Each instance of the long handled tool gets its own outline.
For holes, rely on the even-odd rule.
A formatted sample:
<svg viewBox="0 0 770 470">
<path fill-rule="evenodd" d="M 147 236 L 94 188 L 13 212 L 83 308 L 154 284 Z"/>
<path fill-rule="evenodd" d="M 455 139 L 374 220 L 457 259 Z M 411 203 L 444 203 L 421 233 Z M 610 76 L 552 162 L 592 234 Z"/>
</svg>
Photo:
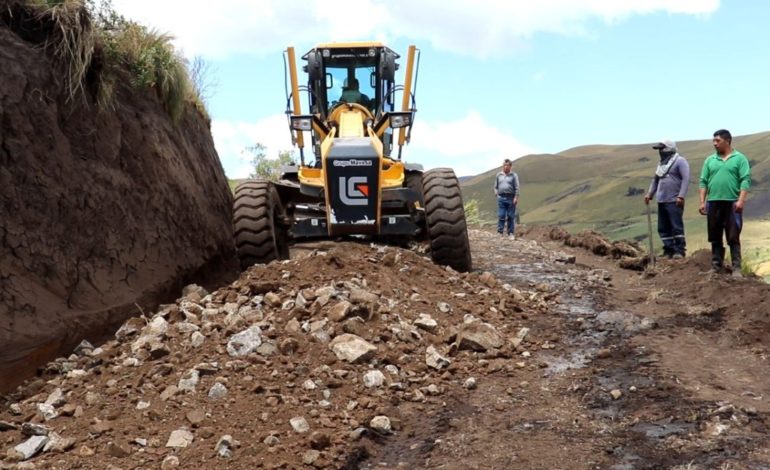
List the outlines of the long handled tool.
<svg viewBox="0 0 770 470">
<path fill-rule="evenodd" d="M 646 202 L 647 212 L 648 231 L 649 247 L 649 264 L 653 269 L 655 266 L 655 260 L 653 244 L 653 238 L 651 216 L 651 211 L 650 204 Z"/>
</svg>

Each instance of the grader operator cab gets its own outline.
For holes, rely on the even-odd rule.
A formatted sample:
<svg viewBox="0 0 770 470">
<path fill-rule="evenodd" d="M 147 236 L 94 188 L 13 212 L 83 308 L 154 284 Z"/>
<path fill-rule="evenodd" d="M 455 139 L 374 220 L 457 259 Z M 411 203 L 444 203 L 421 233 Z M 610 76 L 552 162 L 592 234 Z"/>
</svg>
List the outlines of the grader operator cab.
<svg viewBox="0 0 770 470">
<path fill-rule="evenodd" d="M 289 257 L 289 243 L 301 240 L 354 236 L 365 237 L 389 243 L 401 243 L 412 240 L 429 240 L 432 261 L 462 271 L 469 271 L 472 266 L 464 209 L 458 181 L 452 169 L 440 168 L 424 171 L 421 165 L 402 161 L 402 148 L 409 140 L 415 113 L 414 89 L 420 53 L 413 45 L 409 48 L 403 86 L 395 83 L 398 54 L 378 42 L 320 44 L 304 55 L 307 85 L 299 85 L 294 50 L 291 46 L 285 53 L 288 70 L 287 113 L 293 143 L 299 148 L 299 163 L 283 168 L 278 182 L 258 179 L 243 181 L 235 190 L 234 217 L 235 240 L 242 267 Z M 312 154 L 305 155 L 305 137 L 309 137 Z M 301 93 L 306 95 L 307 111 L 301 109 Z M 396 110 L 397 94 L 401 95 L 401 110 Z"/>
</svg>

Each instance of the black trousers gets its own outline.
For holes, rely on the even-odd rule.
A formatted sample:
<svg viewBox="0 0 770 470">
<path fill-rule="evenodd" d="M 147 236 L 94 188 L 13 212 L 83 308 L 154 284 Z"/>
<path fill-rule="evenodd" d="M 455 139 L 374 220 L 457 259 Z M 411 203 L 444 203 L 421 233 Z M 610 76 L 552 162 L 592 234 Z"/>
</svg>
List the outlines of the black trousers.
<svg viewBox="0 0 770 470">
<path fill-rule="evenodd" d="M 723 234 L 728 245 L 739 244 L 742 225 L 742 214 L 735 212 L 735 201 L 710 201 L 708 204 L 707 215 L 708 241 L 713 244 L 723 245 Z"/>
<path fill-rule="evenodd" d="M 740 269 L 741 265 L 741 258 L 740 235 L 743 223 L 742 214 L 735 212 L 735 201 L 712 201 L 707 203 L 707 217 L 708 239 L 712 247 L 712 264 L 715 268 L 720 269 L 722 265 L 725 253 L 723 241 L 723 236 L 730 248 L 731 256 L 731 263 L 734 269 Z"/>
</svg>

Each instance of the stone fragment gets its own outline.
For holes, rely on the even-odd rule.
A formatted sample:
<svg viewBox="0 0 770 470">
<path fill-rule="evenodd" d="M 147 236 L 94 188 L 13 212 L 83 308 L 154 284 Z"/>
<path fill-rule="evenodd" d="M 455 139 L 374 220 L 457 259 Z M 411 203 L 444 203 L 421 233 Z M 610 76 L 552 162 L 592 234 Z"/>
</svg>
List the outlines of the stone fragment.
<svg viewBox="0 0 770 470">
<path fill-rule="evenodd" d="M 32 436 L 24 442 L 14 447 L 12 450 L 15 454 L 12 455 L 18 460 L 22 461 L 27 460 L 35 456 L 42 450 L 49 439 L 48 436 Z"/>
<path fill-rule="evenodd" d="M 22 426 L 21 431 L 23 435 L 28 437 L 33 436 L 46 436 L 50 433 L 50 429 L 46 426 L 34 423 L 23 423 Z"/>
<path fill-rule="evenodd" d="M 391 421 L 387 416 L 382 415 L 376 416 L 369 422 L 369 427 L 375 431 L 382 434 L 389 434 L 392 429 Z"/>
<path fill-rule="evenodd" d="M 194 369 L 191 369 L 181 377 L 176 388 L 180 391 L 195 392 L 196 387 L 200 380 L 200 375 L 198 371 Z"/>
<path fill-rule="evenodd" d="M 511 340 L 511 344 L 512 344 L 514 348 L 518 348 L 529 333 L 530 329 L 525 327 L 522 327 L 517 333 L 515 337 Z"/>
<path fill-rule="evenodd" d="M 329 310 L 328 317 L 331 321 L 339 322 L 343 321 L 347 317 L 351 310 L 352 304 L 347 301 L 341 301 L 336 304 Z"/>
<path fill-rule="evenodd" d="M 175 430 L 171 433 L 165 447 L 178 449 L 187 447 L 193 442 L 194 438 L 193 434 L 188 430 L 184 428 Z"/>
<path fill-rule="evenodd" d="M 447 358 L 438 353 L 434 346 L 427 346 L 425 360 L 427 365 L 432 368 L 438 370 L 448 367 L 452 362 Z"/>
<path fill-rule="evenodd" d="M 233 357 L 243 357 L 256 350 L 262 344 L 261 329 L 256 325 L 232 336 L 228 342 L 227 347 L 228 354 Z"/>
<path fill-rule="evenodd" d="M 379 300 L 379 296 L 366 290 L 354 288 L 350 293 L 350 302 L 354 304 L 366 304 L 375 303 Z"/>
<path fill-rule="evenodd" d="M 210 399 L 217 400 L 221 399 L 227 396 L 228 392 L 227 388 L 223 384 L 219 383 L 215 383 L 210 389 L 208 393 L 208 396 Z"/>
<path fill-rule="evenodd" d="M 37 406 L 38 413 L 42 416 L 45 421 L 50 421 L 58 416 L 57 412 L 53 406 L 43 403 L 39 403 Z"/>
<path fill-rule="evenodd" d="M 490 288 L 494 288 L 497 284 L 497 280 L 493 274 L 489 272 L 483 272 L 479 278 L 480 281 Z"/>
<path fill-rule="evenodd" d="M 190 337 L 190 345 L 194 348 L 198 348 L 200 347 L 204 344 L 205 340 L 205 336 L 198 331 L 194 331 Z"/>
<path fill-rule="evenodd" d="M 309 425 L 304 417 L 295 417 L 290 419 L 290 423 L 295 432 L 300 433 L 307 433 L 310 429 Z"/>
<path fill-rule="evenodd" d="M 415 326 L 431 333 L 434 333 L 438 326 L 438 324 L 430 315 L 426 314 L 419 314 L 419 316 L 414 322 Z"/>
<path fill-rule="evenodd" d="M 468 349 L 478 351 L 487 351 L 493 349 L 498 349 L 502 347 L 504 343 L 503 338 L 491 324 L 479 321 L 472 321 L 461 326 L 457 336 L 457 342 L 459 349 Z"/>
<path fill-rule="evenodd" d="M 303 455 L 303 463 L 306 465 L 312 465 L 317 461 L 320 456 L 320 452 L 318 450 L 312 449 L 311 450 L 307 450 Z"/>
<path fill-rule="evenodd" d="M 46 444 L 43 450 L 44 453 L 64 453 L 68 451 L 73 448 L 76 442 L 74 438 L 65 438 L 54 432 L 49 433 L 49 440 Z"/>
<path fill-rule="evenodd" d="M 352 334 L 343 334 L 336 337 L 330 342 L 329 346 L 338 359 L 346 361 L 350 363 L 358 363 L 365 362 L 372 358 L 377 351 L 377 347 L 371 344 L 362 338 Z"/>
<path fill-rule="evenodd" d="M 61 406 L 65 403 L 65 399 L 64 394 L 61 388 L 56 388 L 48 397 L 45 402 L 46 405 L 49 405 L 57 408 Z"/>
<path fill-rule="evenodd" d="M 186 418 L 189 423 L 194 427 L 198 427 L 202 424 L 206 417 L 204 412 L 199 409 L 195 409 L 197 410 L 192 410 L 186 413 Z"/>
<path fill-rule="evenodd" d="M 160 395 L 160 398 L 162 401 L 166 401 L 173 397 L 179 390 L 177 386 L 175 385 L 168 385 L 170 386 L 166 387 Z"/>
<path fill-rule="evenodd" d="M 363 375 L 363 383 L 365 387 L 370 388 L 377 388 L 382 386 L 385 380 L 385 376 L 381 371 L 377 370 L 372 370 Z"/>
<path fill-rule="evenodd" d="M 168 470 L 178 468 L 180 464 L 179 458 L 174 455 L 169 455 L 164 458 L 161 464 L 161 470 Z"/>
<path fill-rule="evenodd" d="M 235 444 L 233 437 L 230 435 L 223 435 L 218 441 L 215 447 L 215 451 L 220 458 L 228 459 L 232 457 L 232 449 Z"/>
<path fill-rule="evenodd" d="M 282 306 L 282 302 L 280 296 L 273 292 L 268 292 L 264 297 L 264 302 L 268 305 L 272 307 L 277 308 Z"/>
</svg>

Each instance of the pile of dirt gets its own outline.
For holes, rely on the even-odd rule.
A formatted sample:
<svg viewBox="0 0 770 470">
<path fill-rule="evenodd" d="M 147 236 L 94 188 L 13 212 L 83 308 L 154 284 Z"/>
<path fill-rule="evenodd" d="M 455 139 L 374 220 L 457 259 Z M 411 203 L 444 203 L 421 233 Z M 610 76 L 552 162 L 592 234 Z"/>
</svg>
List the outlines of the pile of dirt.
<svg viewBox="0 0 770 470">
<path fill-rule="evenodd" d="M 402 249 L 344 243 L 331 250 L 315 250 L 289 261 L 254 266 L 230 285 L 210 294 L 198 287 L 189 285 L 183 298 L 148 318 L 133 318 L 123 325 L 112 340 L 97 348 L 82 344 L 72 355 L 49 364 L 40 378 L 19 389 L 0 413 L 0 427 L 7 429 L 5 455 L 9 461 L 33 457 L 36 465 L 55 468 L 152 467 L 298 468 L 304 464 L 321 468 L 355 467 L 381 439 L 402 428 L 404 403 L 440 409 L 445 396 L 468 392 L 489 373 L 528 366 L 528 359 L 516 351 L 548 342 L 547 336 L 534 339 L 522 325 L 536 323 L 525 319 L 545 313 L 553 296 L 546 288 L 521 291 L 500 283 L 489 273 L 462 274 L 435 265 L 422 255 Z"/>
<path fill-rule="evenodd" d="M 0 171 L 0 387 L 0 392 L 16 384 L 21 374 L 86 337 L 97 337 L 140 310 L 174 298 L 182 286 L 194 280 L 203 283 L 202 273 L 215 277 L 231 267 L 234 254 L 231 224 L 232 197 L 205 118 L 190 104 L 174 126 L 153 89 L 140 93 L 122 82 L 115 85 L 115 111 L 99 110 L 88 91 L 71 100 L 62 89 L 61 76 L 45 44 L 53 26 L 31 14 L 21 17 L 20 2 L 0 2 Z"/>
<path fill-rule="evenodd" d="M 618 260 L 550 239 L 551 228 L 532 229 L 514 240 L 471 229 L 474 263 L 488 272 L 459 273 L 432 264 L 420 251 L 351 243 L 293 246 L 293 260 L 252 267 L 235 282 L 212 293 L 189 285 L 179 300 L 148 316 L 128 320 L 106 344 L 83 344 L 40 370 L 40 375 L 0 401 L 0 454 L 9 469 L 22 458 L 24 468 L 461 468 L 734 468 L 763 468 L 768 464 L 770 407 L 764 399 L 770 373 L 770 350 L 762 335 L 768 329 L 767 285 L 756 280 L 707 275 L 708 254 L 700 252 L 684 260 L 658 262 L 653 275 L 620 268 Z"/>
</svg>

